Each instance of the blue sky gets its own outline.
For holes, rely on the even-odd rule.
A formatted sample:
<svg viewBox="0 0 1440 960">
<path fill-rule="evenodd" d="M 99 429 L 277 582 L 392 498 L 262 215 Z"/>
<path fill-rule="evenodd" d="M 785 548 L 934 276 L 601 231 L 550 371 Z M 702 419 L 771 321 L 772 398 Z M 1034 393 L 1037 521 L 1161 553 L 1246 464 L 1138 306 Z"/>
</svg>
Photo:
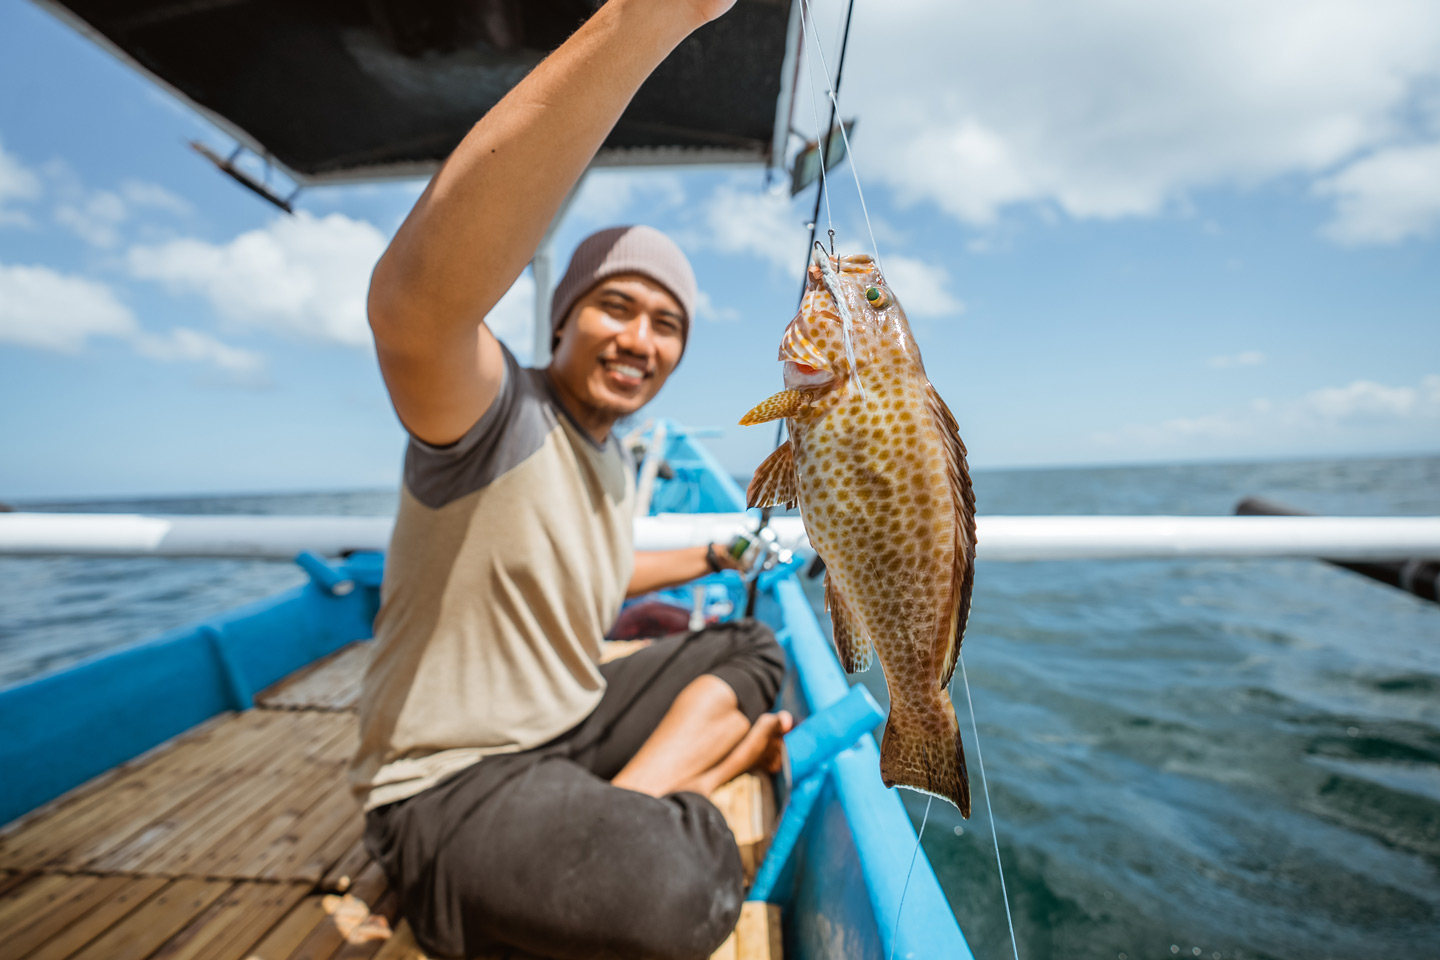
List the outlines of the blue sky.
<svg viewBox="0 0 1440 960">
<path fill-rule="evenodd" d="M 975 467 L 1440 452 L 1440 5 L 1404 0 L 1169 3 L 1110 0 L 995 3 L 860 0 L 841 111 L 857 117 L 855 154 L 887 275 L 909 313 L 932 379 L 957 415 Z M 288 218 L 223 177 L 184 145 L 196 137 L 226 151 L 228 137 L 30 2 L 0 0 L 0 499 L 376 487 L 396 484 L 403 443 L 367 343 L 362 301 L 369 268 L 422 186 L 414 182 L 310 190 Z M 781 387 L 774 349 L 794 307 L 810 202 L 768 193 L 761 170 L 598 172 L 589 179 L 556 241 L 561 260 L 587 231 L 616 222 L 648 222 L 674 234 L 694 260 L 706 302 L 680 368 L 652 412 L 727 430 L 712 446 L 735 472 L 748 472 L 768 451 L 770 430 L 730 426 L 753 404 Z M 832 181 L 839 247 L 870 247 L 847 166 Z M 524 277 L 491 322 L 523 352 L 533 286 Z M 807 87 L 795 109 L 796 127 L 814 130 Z M 833 3 L 820 3 L 821 36 L 834 37 Z"/>
</svg>

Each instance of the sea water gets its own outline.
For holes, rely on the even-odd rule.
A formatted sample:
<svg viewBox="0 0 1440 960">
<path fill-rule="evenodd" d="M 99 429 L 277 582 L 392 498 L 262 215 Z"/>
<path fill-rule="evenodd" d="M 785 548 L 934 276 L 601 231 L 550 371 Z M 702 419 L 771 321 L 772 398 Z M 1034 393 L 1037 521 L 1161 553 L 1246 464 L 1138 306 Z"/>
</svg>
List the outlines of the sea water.
<svg viewBox="0 0 1440 960">
<path fill-rule="evenodd" d="M 979 564 L 965 650 L 1021 958 L 1388 958 L 1440 956 L 1440 608 L 1349 572 L 1311 561 L 1184 560 Z M 141 559 L 0 559 L 0 684 L 9 684 L 303 582 L 289 564 Z M 1382 460 L 977 472 L 978 509 L 989 514 L 1227 514 L 1243 495 L 1264 495 L 1319 514 L 1440 515 L 1440 457 Z M 938 801 L 932 809 L 923 845 L 977 958 L 1009 957 L 1008 935 L 962 687 L 954 689 L 969 749 L 976 808 L 969 822 Z M 393 492 L 68 504 L 47 509 L 168 513 L 392 513 Z M 884 685 L 877 669 L 860 678 L 884 701 Z M 901 791 L 918 826 L 925 799 Z M 819 580 L 806 586 L 822 618 Z"/>
</svg>

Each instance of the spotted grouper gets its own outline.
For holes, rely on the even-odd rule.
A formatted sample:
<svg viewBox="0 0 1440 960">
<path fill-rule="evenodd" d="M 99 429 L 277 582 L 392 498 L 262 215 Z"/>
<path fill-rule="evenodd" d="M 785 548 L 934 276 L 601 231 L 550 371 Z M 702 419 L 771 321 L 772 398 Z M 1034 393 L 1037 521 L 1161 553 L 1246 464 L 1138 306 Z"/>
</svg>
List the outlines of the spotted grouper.
<svg viewBox="0 0 1440 960">
<path fill-rule="evenodd" d="M 831 259 L 817 243 L 813 251 L 801 309 L 785 331 L 779 351 L 786 389 L 756 406 L 740 422 L 743 426 L 786 418 L 790 437 L 757 470 L 747 492 L 750 507 L 799 503 L 809 540 L 826 564 L 825 596 L 837 651 L 847 673 L 866 669 L 877 652 L 890 692 L 891 707 L 881 747 L 880 773 L 887 787 L 900 784 L 947 799 L 969 817 L 969 783 L 957 718 L 947 689 L 957 662 L 971 601 L 976 543 L 973 492 L 956 420 L 929 381 L 905 314 L 872 258 L 860 254 Z"/>
</svg>

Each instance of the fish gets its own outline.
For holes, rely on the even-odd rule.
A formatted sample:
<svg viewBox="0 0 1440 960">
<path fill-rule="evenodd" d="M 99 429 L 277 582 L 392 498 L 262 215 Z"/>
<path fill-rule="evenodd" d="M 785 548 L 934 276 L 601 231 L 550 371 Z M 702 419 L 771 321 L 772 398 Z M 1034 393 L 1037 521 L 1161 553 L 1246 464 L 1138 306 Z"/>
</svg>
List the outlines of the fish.
<svg viewBox="0 0 1440 960">
<path fill-rule="evenodd" d="M 930 381 L 904 311 L 873 258 L 862 254 L 831 257 L 818 242 L 813 249 L 801 306 L 782 336 L 778 359 L 783 362 L 785 389 L 758 404 L 739 421 L 742 426 L 786 419 L 789 437 L 757 469 L 746 493 L 749 507 L 798 505 L 809 540 L 826 565 L 825 599 L 839 661 L 849 674 L 866 670 L 878 654 L 891 699 L 880 752 L 880 773 L 886 787 L 901 785 L 946 799 L 970 817 L 970 789 L 959 725 L 948 688 L 958 659 L 971 604 L 976 540 L 974 495 L 957 421 Z"/>
</svg>

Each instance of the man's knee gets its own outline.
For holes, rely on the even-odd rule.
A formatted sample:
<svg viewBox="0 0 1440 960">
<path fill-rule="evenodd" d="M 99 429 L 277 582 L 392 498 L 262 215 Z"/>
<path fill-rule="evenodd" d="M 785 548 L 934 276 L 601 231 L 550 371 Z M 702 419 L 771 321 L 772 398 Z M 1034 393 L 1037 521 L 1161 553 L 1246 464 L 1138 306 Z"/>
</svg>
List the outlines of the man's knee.
<svg viewBox="0 0 1440 960">
<path fill-rule="evenodd" d="M 752 722 L 773 707 L 783 681 L 785 669 L 785 655 L 768 626 L 756 620 L 747 618 L 720 624 L 707 628 L 707 643 L 723 644 L 723 649 L 708 672 L 727 682 L 735 692 L 739 708 Z"/>
<path fill-rule="evenodd" d="M 660 960 L 702 960 L 709 957 L 732 931 L 738 919 L 743 899 L 743 878 L 738 852 L 722 816 L 709 802 L 692 793 L 668 797 L 666 802 L 681 805 L 680 832 L 663 851 L 653 849 L 654 861 L 632 878 L 639 916 L 628 928 L 630 942 L 623 945 L 625 954 Z M 640 852 L 639 860 L 650 859 Z"/>
<path fill-rule="evenodd" d="M 774 704 L 783 682 L 786 668 L 785 652 L 778 642 L 772 629 L 764 623 L 750 618 L 735 621 L 741 642 L 738 655 L 744 659 L 759 689 L 766 709 Z"/>
</svg>

